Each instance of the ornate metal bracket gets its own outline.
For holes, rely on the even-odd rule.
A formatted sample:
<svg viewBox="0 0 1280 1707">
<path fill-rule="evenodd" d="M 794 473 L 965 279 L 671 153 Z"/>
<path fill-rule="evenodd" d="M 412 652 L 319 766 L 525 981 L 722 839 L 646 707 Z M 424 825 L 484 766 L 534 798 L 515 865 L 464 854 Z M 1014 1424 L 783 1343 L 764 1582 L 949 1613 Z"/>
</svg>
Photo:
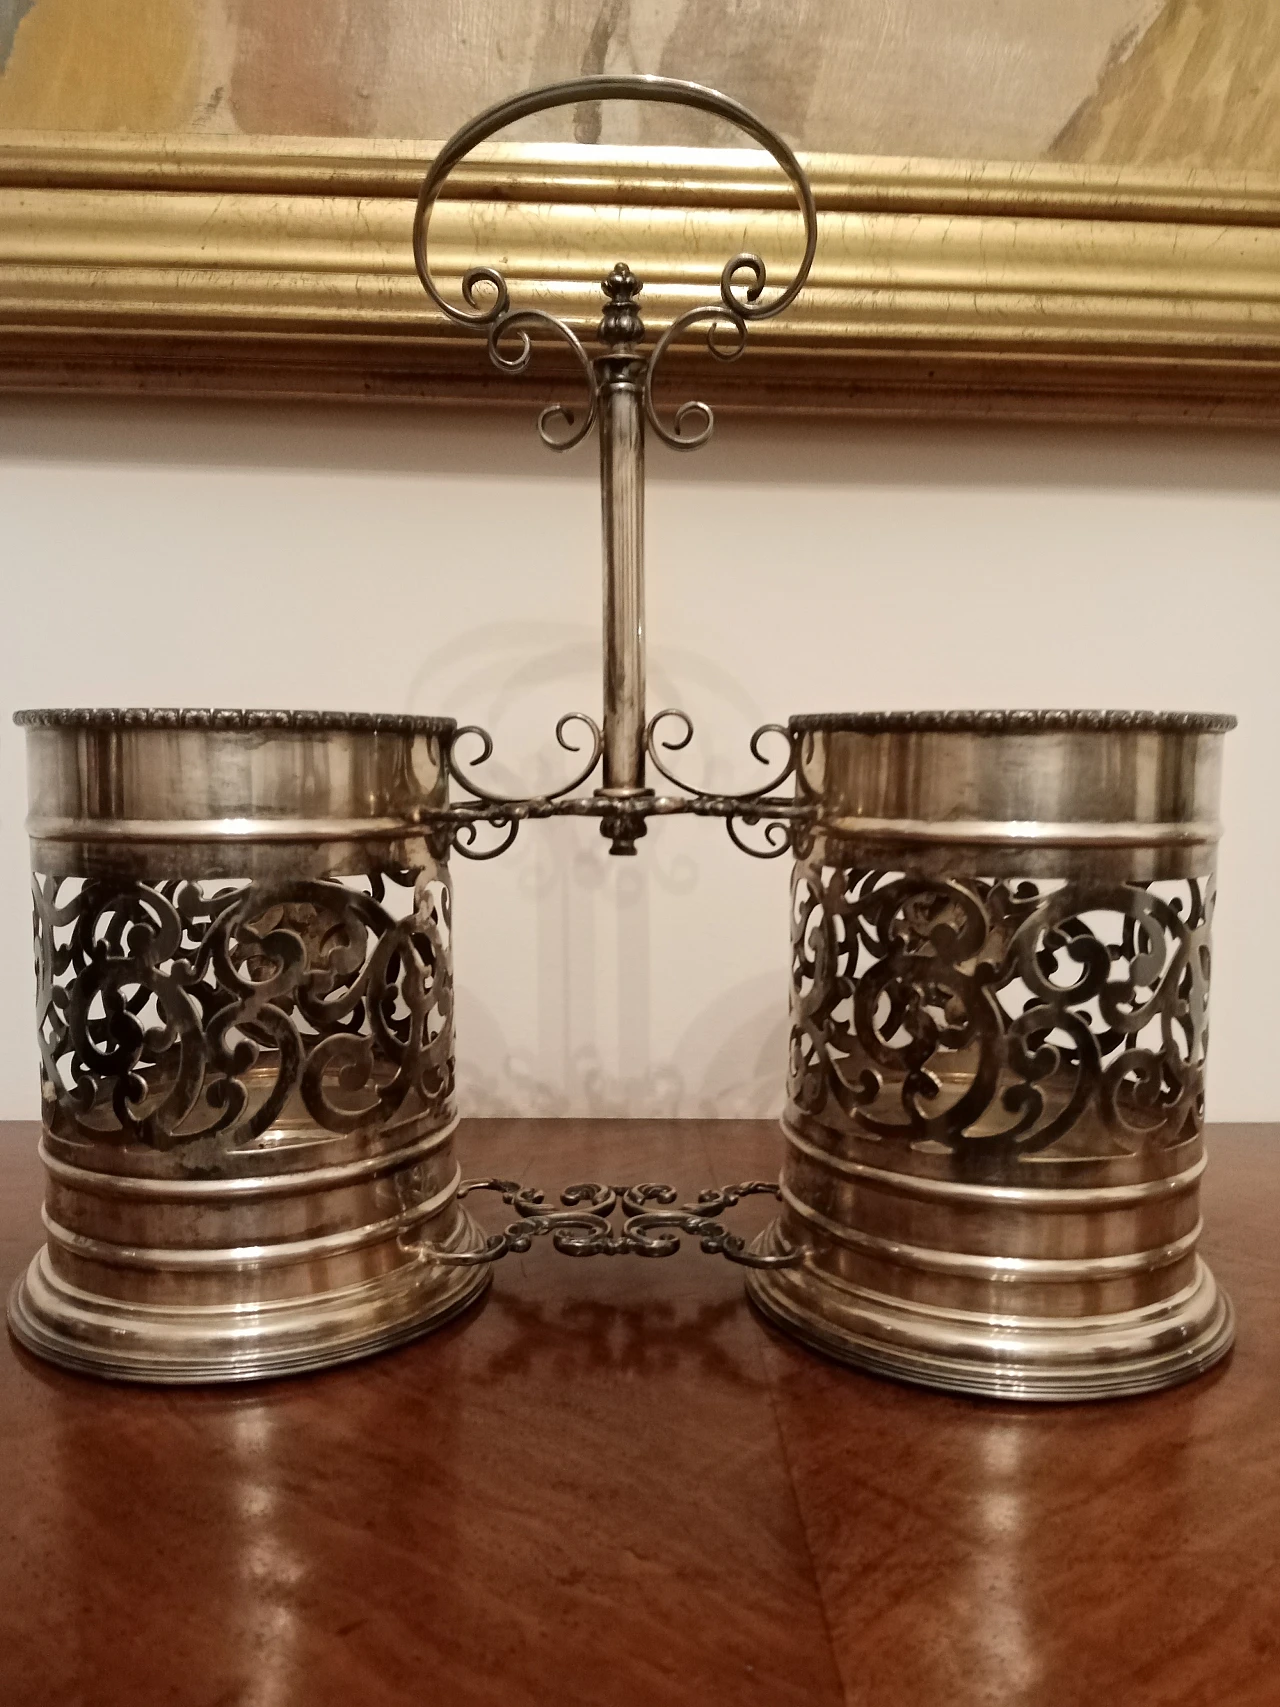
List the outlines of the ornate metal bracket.
<svg viewBox="0 0 1280 1707">
<path fill-rule="evenodd" d="M 596 1183 L 573 1184 L 560 1194 L 561 1208 L 549 1208 L 542 1191 L 493 1177 L 462 1182 L 459 1198 L 476 1191 L 494 1191 L 521 1217 L 501 1233 L 490 1235 L 481 1249 L 438 1256 L 435 1260 L 456 1265 L 480 1264 L 527 1252 L 536 1238 L 549 1236 L 556 1251 L 574 1257 L 633 1255 L 648 1258 L 668 1257 L 680 1250 L 682 1234 L 698 1238 L 701 1251 L 750 1268 L 794 1267 L 804 1260 L 803 1248 L 763 1256 L 749 1251 L 744 1240 L 726 1229 L 717 1218 L 747 1195 L 780 1195 L 775 1182 L 757 1181 L 701 1191 L 695 1203 L 676 1206 L 678 1193 L 672 1186 L 650 1183 L 611 1187 Z M 623 1219 L 616 1228 L 611 1218 L 620 1207 Z"/>
<path fill-rule="evenodd" d="M 684 815 L 724 819 L 731 842 L 750 856 L 770 860 L 792 851 L 802 856 L 807 851 L 814 814 L 812 804 L 773 792 L 796 772 L 799 738 L 780 725 L 764 725 L 750 738 L 752 756 L 763 765 L 770 762 L 761 745 L 766 736 L 780 736 L 787 744 L 786 759 L 761 788 L 730 794 L 702 790 L 677 778 L 656 750 L 679 751 L 689 744 L 694 730 L 690 719 L 682 711 L 664 710 L 651 719 L 646 729 L 646 750 L 660 774 L 683 793 L 674 795 L 645 790 L 618 797 L 601 790 L 586 795 L 573 792 L 596 771 L 601 757 L 601 735 L 597 724 L 584 713 L 568 714 L 557 723 L 557 739 L 568 751 L 581 751 L 565 738 L 566 727 L 577 722 L 592 732 L 591 762 L 558 790 L 535 796 L 503 796 L 485 790 L 458 761 L 455 743 L 468 735 L 478 738 L 482 748 L 472 764 L 483 764 L 493 752 L 493 741 L 485 730 L 471 725 L 458 731 L 447 757 L 449 776 L 468 796 L 442 808 L 423 809 L 418 818 L 429 827 L 434 853 L 442 858 L 451 848 L 470 860 L 492 860 L 510 847 L 524 821 L 563 816 L 597 817 L 614 853 L 633 853 L 650 817 Z M 676 719 L 683 732 L 676 740 L 657 740 L 657 728 L 665 719 Z M 764 825 L 760 845 L 753 845 L 743 833 Z M 481 838 L 483 828 L 493 833 L 488 843 Z"/>
<path fill-rule="evenodd" d="M 680 404 L 668 426 L 659 416 L 653 397 L 654 376 L 669 345 L 696 327 L 705 327 L 706 347 L 718 361 L 736 360 L 745 352 L 749 324 L 778 315 L 794 302 L 806 282 L 816 253 L 818 226 L 813 193 L 799 161 L 785 141 L 737 102 L 702 85 L 658 76 L 589 76 L 523 93 L 480 114 L 444 145 L 421 186 L 413 228 L 415 268 L 430 299 L 452 322 L 486 332 L 490 360 L 505 373 L 521 374 L 531 363 L 537 334 L 557 338 L 570 349 L 582 373 L 587 394 L 582 409 L 551 403 L 538 418 L 539 435 L 552 450 L 569 451 L 599 425 L 604 551 L 603 724 L 583 713 L 569 713 L 556 725 L 557 740 L 568 752 L 583 751 L 565 733 L 574 724 L 590 735 L 587 761 L 563 788 L 539 796 L 503 797 L 487 791 L 449 754 L 449 771 L 465 798 L 424 814 L 442 851 L 451 845 L 469 859 L 492 859 L 511 845 L 524 819 L 567 815 L 596 816 L 613 854 L 634 854 L 649 817 L 682 813 L 724 818 L 734 845 L 759 857 L 776 857 L 795 847 L 807 821 L 807 808 L 773 794 L 795 771 L 793 738 L 780 725 L 765 725 L 750 739 L 751 754 L 767 765 L 760 742 L 772 734 L 787 740 L 786 763 L 767 784 L 740 794 L 720 795 L 681 783 L 658 754 L 687 747 L 694 729 L 686 713 L 668 709 L 649 719 L 645 705 L 643 518 L 645 426 L 672 449 L 689 450 L 705 443 L 714 429 L 713 411 L 701 400 Z M 719 299 L 677 316 L 645 353 L 640 278 L 621 260 L 602 281 L 603 306 L 592 355 L 575 327 L 540 310 L 514 308 L 506 279 L 495 266 L 474 265 L 461 276 L 462 305 L 446 298 L 431 273 L 427 249 L 431 214 L 447 177 L 472 149 L 515 121 L 550 108 L 609 98 L 686 105 L 728 120 L 768 151 L 795 188 L 804 224 L 804 249 L 798 270 L 777 293 L 766 296 L 767 268 L 759 255 L 745 251 L 731 258 L 721 271 Z M 645 785 L 646 760 L 681 793 L 661 796 Z M 468 727 L 457 734 L 480 738 L 479 765 L 494 748 L 486 731 Z M 675 740 L 656 740 L 658 727 L 673 718 L 682 732 Z M 765 823 L 763 846 L 752 846 L 740 832 Z M 589 797 L 576 794 L 599 770 L 598 784 Z M 479 835 L 482 824 L 495 833 L 486 844 Z"/>
</svg>

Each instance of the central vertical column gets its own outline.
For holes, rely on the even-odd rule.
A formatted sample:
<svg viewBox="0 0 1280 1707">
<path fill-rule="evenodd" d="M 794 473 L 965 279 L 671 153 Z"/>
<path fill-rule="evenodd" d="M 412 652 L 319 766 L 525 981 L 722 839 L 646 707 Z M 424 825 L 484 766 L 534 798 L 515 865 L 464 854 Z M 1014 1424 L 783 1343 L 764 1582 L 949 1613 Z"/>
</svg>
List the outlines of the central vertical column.
<svg viewBox="0 0 1280 1707">
<path fill-rule="evenodd" d="M 624 374 L 607 373 L 601 390 L 600 437 L 603 542 L 603 790 L 609 793 L 628 794 L 644 791 L 644 742 L 646 695 L 644 632 L 644 420 L 638 383 L 619 362 Z"/>
<path fill-rule="evenodd" d="M 594 363 L 598 393 L 603 543 L 603 778 L 597 794 L 619 803 L 601 817 L 601 830 L 614 854 L 635 854 L 635 841 L 645 834 L 644 812 L 628 806 L 650 792 L 644 787 L 646 717 L 643 526 L 644 516 L 644 360 L 636 352 L 645 332 L 636 302 L 643 286 L 625 263 L 619 262 L 601 285 L 606 301 L 598 333 L 606 352 Z"/>
</svg>

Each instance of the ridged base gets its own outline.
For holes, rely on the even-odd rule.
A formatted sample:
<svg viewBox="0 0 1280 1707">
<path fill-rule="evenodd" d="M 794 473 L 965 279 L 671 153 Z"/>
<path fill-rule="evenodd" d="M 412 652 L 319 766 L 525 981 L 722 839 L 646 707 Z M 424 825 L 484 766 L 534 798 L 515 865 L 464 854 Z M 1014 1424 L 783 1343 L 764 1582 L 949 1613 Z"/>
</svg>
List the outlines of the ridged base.
<svg viewBox="0 0 1280 1707">
<path fill-rule="evenodd" d="M 998 1318 L 909 1304 L 835 1281 L 815 1268 L 746 1271 L 747 1295 L 763 1314 L 795 1339 L 841 1362 L 905 1382 L 972 1396 L 1043 1402 L 1083 1401 L 1143 1394 L 1187 1381 L 1209 1369 L 1229 1351 L 1234 1337 L 1234 1312 L 1207 1267 L 1197 1258 L 1193 1285 L 1159 1305 L 1112 1316 L 1084 1318 Z M 755 1242 L 756 1251 L 771 1254 L 781 1248 L 775 1223 Z"/>
<path fill-rule="evenodd" d="M 402 1267 L 374 1280 L 336 1292 L 254 1306 L 198 1307 L 139 1306 L 93 1296 L 69 1286 L 52 1272 L 43 1248 L 9 1294 L 8 1319 L 12 1335 L 31 1352 L 64 1368 L 108 1378 L 156 1384 L 241 1382 L 317 1371 L 381 1352 L 435 1329 L 462 1312 L 482 1294 L 491 1279 L 490 1265 L 450 1266 L 428 1263 Z M 468 1220 L 466 1245 L 479 1246 L 482 1238 Z"/>
</svg>

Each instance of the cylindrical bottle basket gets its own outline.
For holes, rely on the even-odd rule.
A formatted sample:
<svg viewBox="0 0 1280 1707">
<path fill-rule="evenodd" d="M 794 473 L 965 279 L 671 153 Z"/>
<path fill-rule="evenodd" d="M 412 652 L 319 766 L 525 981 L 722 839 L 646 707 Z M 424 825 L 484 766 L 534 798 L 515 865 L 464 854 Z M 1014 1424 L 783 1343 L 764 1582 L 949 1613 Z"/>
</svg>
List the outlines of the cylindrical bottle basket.
<svg viewBox="0 0 1280 1707">
<path fill-rule="evenodd" d="M 1030 1399 L 1072 1399 L 1140 1392 L 1194 1376 L 1226 1353 L 1232 1338 L 1232 1310 L 1197 1253 L 1210 941 L 1222 738 L 1233 718 L 1115 713 L 969 713 L 797 717 L 800 795 L 817 808 L 813 841 L 798 854 L 794 875 L 792 1025 L 782 1214 L 761 1247 L 805 1246 L 803 1266 L 750 1274 L 753 1300 L 790 1333 L 835 1357 L 879 1372 L 956 1391 Z"/>
<path fill-rule="evenodd" d="M 447 719 L 262 712 L 56 712 L 19 714 L 27 729 L 48 1239 L 9 1300 L 12 1331 L 34 1352 L 71 1367 L 147 1381 L 232 1380 L 324 1367 L 405 1339 L 455 1314 L 484 1288 L 489 1270 L 432 1259 L 483 1243 L 457 1201 L 448 869 L 430 850 L 414 814 L 447 798 L 444 752 L 455 726 Z"/>
</svg>

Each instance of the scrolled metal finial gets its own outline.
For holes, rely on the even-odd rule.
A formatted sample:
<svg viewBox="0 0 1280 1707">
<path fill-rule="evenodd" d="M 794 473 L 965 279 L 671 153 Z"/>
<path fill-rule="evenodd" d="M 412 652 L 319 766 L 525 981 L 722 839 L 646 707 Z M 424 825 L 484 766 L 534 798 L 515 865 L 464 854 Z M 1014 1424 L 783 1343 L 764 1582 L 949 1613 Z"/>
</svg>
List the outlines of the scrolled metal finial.
<svg viewBox="0 0 1280 1707">
<path fill-rule="evenodd" d="M 805 226 L 805 248 L 798 271 L 774 298 L 764 300 L 768 271 L 760 256 L 746 251 L 731 258 L 720 273 L 720 303 L 695 308 L 678 318 L 659 339 L 645 365 L 643 396 L 646 419 L 659 438 L 674 449 L 692 449 L 708 440 L 715 424 L 710 405 L 693 400 L 678 407 L 672 428 L 659 419 L 651 396 L 654 370 L 671 342 L 696 325 L 707 324 L 707 349 L 720 360 L 734 360 L 743 353 L 749 323 L 773 317 L 791 305 L 806 282 L 817 251 L 817 215 L 812 189 L 795 153 L 783 139 L 740 103 L 704 85 L 650 74 L 614 75 L 602 73 L 532 89 L 489 108 L 455 133 L 441 148 L 420 189 L 413 224 L 413 249 L 416 271 L 431 301 L 456 325 L 488 328 L 490 358 L 505 371 L 522 372 L 533 351 L 527 328 L 535 325 L 566 340 L 588 379 L 588 408 L 580 422 L 564 405 L 553 405 L 540 416 L 539 433 L 550 447 L 565 450 L 583 441 L 596 417 L 597 387 L 590 361 L 576 333 L 561 319 L 534 309 L 513 313 L 506 278 L 496 267 L 479 265 L 465 271 L 461 285 L 464 307 L 446 300 L 432 277 L 428 260 L 428 235 L 431 212 L 449 174 L 475 147 L 518 120 L 549 109 L 589 101 L 618 99 L 686 106 L 727 120 L 768 152 L 796 189 Z M 636 342 L 643 328 L 633 306 L 639 284 L 621 262 L 604 286 L 611 300 L 602 320 L 601 337 L 606 346 Z M 518 332 L 516 356 L 502 356 L 498 343 L 507 330 Z M 727 349 L 716 342 L 716 329 L 731 326 L 736 338 Z M 560 419 L 573 427 L 566 437 L 549 432 L 550 422 Z M 612 284 L 628 298 L 615 306 Z M 480 294 L 485 287 L 494 294 L 486 306 Z"/>
<path fill-rule="evenodd" d="M 625 263 L 619 261 L 600 285 L 607 299 L 599 327 L 600 342 L 611 348 L 636 344 L 643 336 L 644 329 L 637 302 L 643 288 L 642 283 Z"/>
</svg>

